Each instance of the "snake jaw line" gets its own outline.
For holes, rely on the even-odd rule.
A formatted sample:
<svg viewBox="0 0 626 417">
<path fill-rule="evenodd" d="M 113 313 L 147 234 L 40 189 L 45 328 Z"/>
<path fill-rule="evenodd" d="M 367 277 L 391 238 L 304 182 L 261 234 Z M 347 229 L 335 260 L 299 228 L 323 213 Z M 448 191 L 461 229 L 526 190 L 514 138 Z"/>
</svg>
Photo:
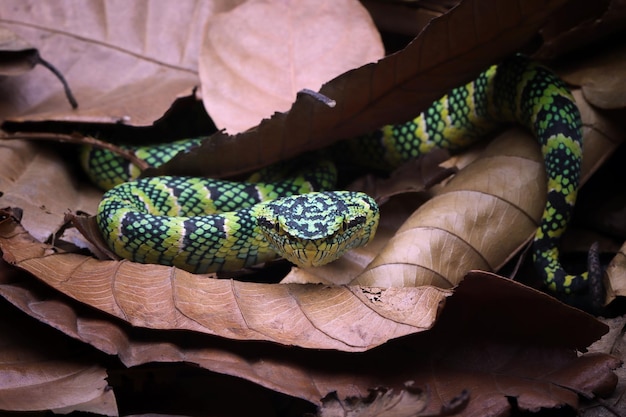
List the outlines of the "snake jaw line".
<svg viewBox="0 0 626 417">
<path fill-rule="evenodd" d="M 345 192 L 327 192 L 311 193 L 291 198 L 288 205 L 283 202 L 269 202 L 261 207 L 256 214 L 259 228 L 273 249 L 281 256 L 300 267 L 308 267 L 324 265 L 341 257 L 346 251 L 365 244 L 373 238 L 378 222 L 378 206 L 367 194 L 343 191 Z M 290 212 L 295 216 L 285 216 Z M 297 221 L 293 221 L 297 212 Z"/>
</svg>

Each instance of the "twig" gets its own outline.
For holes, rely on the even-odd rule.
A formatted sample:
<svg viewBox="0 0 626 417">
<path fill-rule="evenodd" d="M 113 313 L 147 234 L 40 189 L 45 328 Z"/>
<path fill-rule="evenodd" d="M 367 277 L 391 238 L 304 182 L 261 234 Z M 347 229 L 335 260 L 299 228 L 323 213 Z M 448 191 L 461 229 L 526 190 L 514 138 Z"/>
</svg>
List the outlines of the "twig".
<svg viewBox="0 0 626 417">
<path fill-rule="evenodd" d="M 40 64 L 49 70 L 59 79 L 62 84 L 64 88 L 65 94 L 67 98 L 73 109 L 75 109 L 78 107 L 78 103 L 71 90 L 66 80 L 60 71 L 50 63 L 45 60 L 37 52 L 35 60 L 35 63 Z"/>
<path fill-rule="evenodd" d="M 35 133 L 24 133 L 18 132 L 14 134 L 2 136 L 2 139 L 7 139 L 12 140 L 16 139 L 29 140 L 36 140 L 49 141 L 91 146 L 108 150 L 126 159 L 142 171 L 151 166 L 143 160 L 137 157 L 132 150 L 127 150 L 113 144 L 92 137 L 75 134 Z"/>
</svg>

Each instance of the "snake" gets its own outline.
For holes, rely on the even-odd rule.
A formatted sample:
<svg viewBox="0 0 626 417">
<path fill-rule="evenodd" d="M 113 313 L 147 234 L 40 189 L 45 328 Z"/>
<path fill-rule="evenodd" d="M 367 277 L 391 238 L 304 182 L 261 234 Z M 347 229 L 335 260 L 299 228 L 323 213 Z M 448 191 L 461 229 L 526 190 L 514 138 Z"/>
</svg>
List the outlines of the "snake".
<svg viewBox="0 0 626 417">
<path fill-rule="evenodd" d="M 253 182 L 233 182 L 206 178 L 170 176 L 134 179 L 139 173 L 133 165 L 110 151 L 93 147 L 83 152 L 83 164 L 93 181 L 107 189 L 98 208 L 97 223 L 109 247 L 120 257 L 138 262 L 172 265 L 194 273 L 202 273 L 243 268 L 281 256 L 300 266 L 317 266 L 337 259 L 347 251 L 371 242 L 379 220 L 379 209 L 372 198 L 360 192 L 334 191 L 337 171 L 332 162 L 311 165 L 283 181 Z M 587 273 L 573 274 L 566 273 L 559 260 L 559 242 L 571 219 L 579 185 L 582 156 L 582 122 L 574 98 L 564 82 L 547 67 L 523 55 L 514 55 L 488 68 L 471 82 L 453 89 L 412 119 L 404 123 L 385 126 L 368 134 L 340 142 L 331 153 L 364 161 L 371 167 L 391 170 L 438 147 L 454 152 L 464 149 L 501 126 L 512 123 L 521 125 L 532 133 L 540 145 L 547 176 L 547 201 L 532 244 L 533 263 L 547 289 L 555 292 L 569 294 L 585 290 L 588 278 Z M 181 139 L 172 143 L 132 148 L 137 155 L 152 166 L 159 166 L 180 152 L 189 152 L 204 138 Z"/>
</svg>

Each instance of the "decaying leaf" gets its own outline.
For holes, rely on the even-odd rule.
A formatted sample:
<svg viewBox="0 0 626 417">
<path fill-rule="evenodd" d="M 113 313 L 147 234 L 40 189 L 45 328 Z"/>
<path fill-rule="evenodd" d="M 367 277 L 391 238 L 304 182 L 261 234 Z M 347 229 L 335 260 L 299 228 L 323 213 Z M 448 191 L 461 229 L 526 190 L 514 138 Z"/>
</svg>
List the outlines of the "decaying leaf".
<svg viewBox="0 0 626 417">
<path fill-rule="evenodd" d="M 440 18 L 434 19 L 406 48 L 379 61 L 345 73 L 325 84 L 319 92 L 337 102 L 336 107 L 331 108 L 307 95 L 300 95 L 287 113 L 278 113 L 247 132 L 232 136 L 221 132 L 214 135 L 193 152 L 180 154 L 168 163 L 155 170 L 147 170 L 146 175 L 170 174 L 183 175 L 228 176 L 252 170 L 304 152 L 326 147 L 337 140 L 353 137 L 376 129 L 385 124 L 403 122 L 410 119 L 450 89 L 469 81 L 489 65 L 511 53 L 528 41 L 551 13 L 563 4 L 565 0 L 539 1 L 525 1 L 523 9 L 511 2 L 466 0 Z M 456 22 L 473 22 L 469 27 Z"/>
<path fill-rule="evenodd" d="M 7 95 L 0 108 L 3 118 L 14 117 L 13 121 L 45 121 L 49 120 L 100 123 L 120 123 L 133 126 L 149 126 L 162 117 L 177 96 L 187 94 L 198 84 L 197 65 L 204 24 L 212 13 L 229 8 L 229 2 L 212 3 L 204 1 L 188 0 L 174 3 L 141 1 L 130 3 L 119 1 L 108 2 L 104 8 L 97 2 L 87 2 L 78 7 L 71 1 L 53 3 L 42 3 L 35 1 L 5 1 L 0 12 L 0 24 L 13 31 L 37 48 L 42 56 L 55 57 L 55 65 L 65 76 L 80 104 L 79 109 L 72 111 L 56 81 L 51 83 L 50 74 L 40 74 L 37 69 L 18 80 L 2 81 L 13 94 Z"/>
<path fill-rule="evenodd" d="M 607 280 L 606 284 L 607 288 L 607 304 L 612 301 L 617 297 L 621 296 L 622 297 L 626 296 L 626 244 L 624 244 L 608 266 L 606 270 Z"/>
<path fill-rule="evenodd" d="M 325 81 L 349 70 L 382 58 L 384 52 L 380 36 L 368 13 L 357 0 L 326 1 L 301 0 L 284 2 L 249 1 L 225 13 L 218 14 L 208 21 L 200 59 L 200 73 L 203 101 L 207 110 L 219 128 L 224 128 L 230 133 L 238 133 L 254 126 L 274 113 L 288 110 L 299 91 L 305 88 L 317 91 Z M 241 36 L 242 30 L 247 36 Z"/>
<path fill-rule="evenodd" d="M 319 411 L 318 417 L 372 417 L 376 416 L 395 417 L 416 417 L 420 416 L 422 411 L 426 408 L 429 396 L 427 391 L 414 387 L 412 383 L 405 383 L 405 387 L 398 392 L 382 388 L 372 389 L 369 395 L 364 398 L 348 398 L 341 400 L 334 396 L 330 396 L 324 399 Z"/>
<path fill-rule="evenodd" d="M 128 366 L 152 362 L 188 362 L 214 371 L 244 378 L 274 390 L 321 404 L 321 398 L 334 391 L 338 397 L 365 396 L 375 387 L 400 387 L 409 380 L 429 391 L 428 412 L 436 416 L 466 388 L 471 399 L 466 409 L 479 416 L 484 409 L 507 411 L 511 405 L 506 396 L 516 396 L 524 407 L 546 407 L 565 404 L 576 405 L 576 393 L 592 396 L 610 391 L 615 383 L 614 369 L 620 362 L 609 355 L 601 354 L 576 359 L 574 349 L 581 350 L 605 332 L 606 327 L 584 313 L 566 306 L 543 294 L 497 276 L 481 273 L 470 274 L 450 299 L 434 329 L 400 339 L 359 355 L 326 350 L 295 349 L 278 345 L 251 341 L 242 343 L 191 332 L 172 332 L 141 329 L 87 309 L 34 280 L 27 274 L 14 268 L 15 276 L 10 282 L 0 273 L 0 294 L 27 313 L 52 326 L 107 353 L 117 355 Z"/>
<path fill-rule="evenodd" d="M 1 203 L 2 207 L 12 206 L 21 208 L 25 212 L 21 222 L 37 240 L 48 241 L 58 232 L 64 222 L 64 214 L 70 210 L 95 213 L 102 193 L 76 180 L 75 172 L 68 169 L 67 161 L 61 157 L 60 152 L 31 143 L 20 141 L 1 141 L 0 146 L 0 178 Z M 57 143 L 57 151 L 63 146 Z"/>
<path fill-rule="evenodd" d="M 375 300 L 368 297 L 368 288 L 262 284 L 213 279 L 160 265 L 144 265 L 131 262 L 99 261 L 89 256 L 61 252 L 32 238 L 15 220 L 9 212 L 3 212 L 4 221 L 0 225 L 0 248 L 6 261 L 30 272 L 62 293 L 138 326 L 160 329 L 186 329 L 235 339 L 264 340 L 311 348 L 359 351 L 368 349 L 395 338 L 430 328 L 434 324 L 441 302 L 451 293 L 434 287 L 398 289 L 376 289 L 379 293 Z"/>
<path fill-rule="evenodd" d="M 58 413 L 68 413 L 74 411 L 82 411 L 111 416 L 118 415 L 116 401 L 112 391 L 108 389 L 106 369 L 94 362 L 94 357 L 53 330 L 23 316 L 5 301 L 0 300 L 0 314 L 3 318 L 0 322 L 0 381 L 0 410 L 11 411 L 27 411 L 52 410 Z M 46 341 L 43 345 L 41 339 Z"/>
<path fill-rule="evenodd" d="M 622 109 L 626 107 L 626 89 L 624 88 L 623 75 L 626 70 L 626 47 L 622 46 L 613 49 L 609 52 L 592 58 L 588 57 L 584 62 L 579 64 L 565 72 L 564 79 L 569 82 L 580 87 L 586 100 L 595 106 L 604 109 Z"/>
</svg>

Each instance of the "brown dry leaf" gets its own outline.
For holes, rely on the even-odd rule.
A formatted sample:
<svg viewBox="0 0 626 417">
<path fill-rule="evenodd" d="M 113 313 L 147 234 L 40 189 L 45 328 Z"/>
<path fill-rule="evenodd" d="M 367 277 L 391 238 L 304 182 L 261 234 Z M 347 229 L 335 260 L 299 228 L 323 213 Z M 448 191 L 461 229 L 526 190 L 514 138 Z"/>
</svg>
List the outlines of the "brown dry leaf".
<svg viewBox="0 0 626 417">
<path fill-rule="evenodd" d="M 605 53 L 594 56 L 587 56 L 572 68 L 567 69 L 563 77 L 568 82 L 575 85 L 580 86 L 586 100 L 593 105 L 602 109 L 620 109 L 626 107 L 626 83 L 624 82 L 626 70 L 626 46 L 618 46 Z"/>
<path fill-rule="evenodd" d="M 246 2 L 226 13 L 217 14 L 208 22 L 200 59 L 200 75 L 204 105 L 219 129 L 224 127 L 230 134 L 241 132 L 254 126 L 277 111 L 287 111 L 295 99 L 297 92 L 305 88 L 317 91 L 323 83 L 349 70 L 382 58 L 384 53 L 380 36 L 368 13 L 357 0 L 326 1 L 306 0 L 275 2 L 263 0 L 254 0 Z"/>
<path fill-rule="evenodd" d="M 404 224 L 387 244 L 380 254 L 352 284 L 371 286 L 406 286 L 435 285 L 445 289 L 458 284 L 468 270 L 497 270 L 526 243 L 534 234 L 545 205 L 546 183 L 543 161 L 536 141 L 526 133 L 516 130 L 509 132 L 490 144 L 480 158 L 462 170 L 430 200 L 419 208 Z M 615 124 L 596 113 L 577 92 L 576 97 L 583 118 L 584 132 L 583 183 L 617 147 L 622 139 Z"/>
<path fill-rule="evenodd" d="M 392 417 L 419 417 L 427 405 L 429 397 L 428 392 L 414 387 L 412 384 L 406 384 L 405 388 L 398 392 L 381 388 L 373 389 L 367 397 L 353 397 L 341 400 L 333 396 L 324 399 L 317 415 L 319 417 L 373 417 L 377 416 Z"/>
<path fill-rule="evenodd" d="M 188 362 L 218 372 L 241 377 L 277 391 L 318 403 L 329 393 L 336 392 L 339 397 L 366 396 L 372 387 L 401 387 L 405 381 L 412 380 L 417 387 L 425 387 L 431 395 L 427 411 L 436 414 L 468 387 L 471 400 L 466 410 L 478 416 L 487 407 L 505 412 L 512 406 L 506 397 L 515 396 L 523 407 L 553 407 L 565 404 L 577 405 L 576 393 L 591 396 L 608 392 L 615 386 L 614 368 L 620 363 L 615 358 L 602 354 L 577 358 L 574 349 L 581 350 L 606 331 L 606 327 L 587 314 L 566 306 L 543 294 L 497 276 L 481 273 L 470 274 L 449 300 L 441 318 L 433 330 L 400 339 L 360 355 L 346 355 L 341 352 L 293 349 L 273 344 L 253 342 L 240 343 L 193 333 L 149 331 L 131 326 L 90 310 L 59 295 L 24 272 L 14 269 L 15 277 L 7 282 L 6 274 L 0 274 L 0 293 L 28 314 L 108 353 L 118 355 L 128 367 L 149 362 Z"/>
<path fill-rule="evenodd" d="M 111 416 L 118 415 L 116 401 L 112 391 L 108 389 L 106 370 L 94 362 L 94 357 L 53 330 L 23 316 L 5 301 L 0 300 L 0 314 L 3 318 L 0 322 L 0 381 L 0 410 L 11 411 L 28 411 L 51 410 L 57 413 L 68 413 L 74 411 L 82 411 Z"/>
<path fill-rule="evenodd" d="M 552 12 L 567 0 L 531 0 L 520 3 L 492 0 L 465 0 L 449 12 L 431 22 L 406 48 L 379 61 L 345 73 L 325 84 L 319 92 L 337 102 L 332 108 L 307 94 L 300 94 L 288 113 L 278 113 L 255 128 L 241 134 L 230 136 L 222 132 L 214 135 L 193 152 L 181 154 L 156 170 L 147 170 L 146 175 L 172 174 L 176 175 L 227 176 L 249 171 L 301 153 L 325 147 L 336 141 L 372 131 L 385 124 L 407 121 L 450 89 L 470 80 L 489 65 L 514 52 L 531 38 Z"/>
<path fill-rule="evenodd" d="M 474 269 L 492 270 L 519 249 L 537 225 L 532 220 L 540 217 L 545 203 L 545 176 L 542 161 L 534 139 L 523 132 L 514 130 L 491 143 L 483 157 L 459 172 L 441 192 L 423 205 L 409 218 L 368 267 L 354 282 L 364 286 L 375 282 L 382 286 L 408 286 L 433 285 L 443 288 L 449 288 L 459 283 L 467 271 Z M 504 154 L 498 157 L 498 151 L 507 150 Z M 505 233 L 503 237 L 498 237 L 497 233 Z M 533 216 L 526 215 L 529 210 Z"/>
<path fill-rule="evenodd" d="M 607 291 L 606 305 L 612 301 L 617 297 L 622 297 L 626 296 L 626 243 L 625 243 L 606 268 L 606 279 L 605 283 Z"/>
<path fill-rule="evenodd" d="M 600 353 L 609 354 L 621 359 L 623 363 L 626 362 L 626 339 L 625 335 L 626 327 L 626 315 L 620 315 L 620 316 L 608 318 L 600 318 L 601 321 L 609 327 L 609 331 L 600 339 L 594 343 L 587 349 L 589 353 Z M 626 369 L 623 365 L 620 369 L 616 369 L 615 373 L 618 379 L 618 383 L 615 390 L 612 395 L 603 397 L 603 403 L 610 407 L 615 415 L 626 415 L 626 399 L 623 394 L 626 386 Z"/>
<path fill-rule="evenodd" d="M 15 220 L 10 212 L 3 212 L 4 221 L 0 225 L 0 246 L 4 260 L 31 273 L 54 288 L 75 299 L 138 326 L 160 329 L 187 329 L 234 339 L 264 340 L 310 348 L 358 351 L 369 349 L 391 339 L 428 329 L 434 324 L 441 303 L 451 293 L 437 288 L 385 289 L 358 287 L 341 287 L 259 284 L 207 278 L 170 267 L 113 261 L 98 261 L 89 256 L 70 253 L 60 253 L 54 247 L 37 242 Z"/>
<path fill-rule="evenodd" d="M 575 3 L 570 3 L 570 7 L 561 8 L 546 27 L 541 30 L 544 43 L 538 52 L 537 57 L 541 59 L 548 59 L 563 55 L 576 50 L 572 55 L 588 57 L 597 51 L 597 45 L 604 45 L 608 40 L 609 44 L 613 39 L 621 39 L 620 33 L 623 29 L 626 18 L 626 0 L 606 0 L 599 2 L 593 2 L 579 1 Z M 581 49 L 591 45 L 592 53 L 581 53 Z"/>
<path fill-rule="evenodd" d="M 163 116 L 178 95 L 190 92 L 199 82 L 197 75 L 197 61 L 205 22 L 216 11 L 227 9 L 236 3 L 219 1 L 186 0 L 174 2 L 127 1 L 88 2 L 77 4 L 71 0 L 48 3 L 35 1 L 7 0 L 0 11 L 0 23 L 33 45 L 64 74 L 79 102 L 79 109 L 72 112 L 57 81 L 46 70 L 37 68 L 24 76 L 2 81 L 3 97 L 0 112 L 4 118 L 26 114 L 30 116 L 15 118 L 14 121 L 44 121 L 49 120 L 102 123 L 121 123 L 135 126 L 150 125 Z"/>
<path fill-rule="evenodd" d="M 64 223 L 64 216 L 69 210 L 95 213 L 101 197 L 101 192 L 76 180 L 74 172 L 68 169 L 66 160 L 62 158 L 59 152 L 23 141 L 1 141 L 0 146 L 0 160 L 4 162 L 0 166 L 0 189 L 1 193 L 0 207 L 20 207 L 23 211 L 22 225 L 39 241 L 49 241 L 59 230 Z M 57 148 L 63 146 L 57 143 Z M 82 245 L 76 240 L 76 244 Z"/>
</svg>

